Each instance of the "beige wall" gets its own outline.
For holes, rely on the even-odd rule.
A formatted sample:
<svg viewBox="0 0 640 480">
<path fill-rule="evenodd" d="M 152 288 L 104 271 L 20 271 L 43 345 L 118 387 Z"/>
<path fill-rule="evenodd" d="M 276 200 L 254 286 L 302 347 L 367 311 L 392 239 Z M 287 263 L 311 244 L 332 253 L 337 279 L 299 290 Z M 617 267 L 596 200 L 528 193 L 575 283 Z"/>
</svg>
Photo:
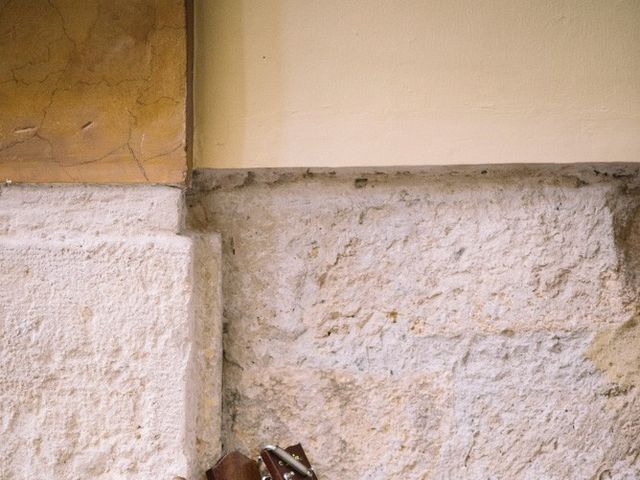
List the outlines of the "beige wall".
<svg viewBox="0 0 640 480">
<path fill-rule="evenodd" d="M 380 0 L 198 0 L 196 7 L 196 124 L 195 167 L 304 166 L 507 163 L 516 162 L 624 162 L 640 160 L 640 1 L 584 0 L 551 1 L 492 0 L 482 2 L 467 0 L 384 1 Z"/>
</svg>

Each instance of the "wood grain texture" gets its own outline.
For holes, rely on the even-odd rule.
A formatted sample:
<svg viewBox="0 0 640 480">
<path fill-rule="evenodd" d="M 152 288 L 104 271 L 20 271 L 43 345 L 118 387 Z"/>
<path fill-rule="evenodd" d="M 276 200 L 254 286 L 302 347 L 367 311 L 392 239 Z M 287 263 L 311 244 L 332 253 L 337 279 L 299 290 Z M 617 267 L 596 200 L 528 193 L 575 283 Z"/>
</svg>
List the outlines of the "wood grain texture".
<svg viewBox="0 0 640 480">
<path fill-rule="evenodd" d="M 187 78 L 187 45 L 185 0 L 0 0 L 0 179 L 22 182 L 168 183 L 179 184 L 185 181 L 188 172 L 186 116 Z"/>
</svg>

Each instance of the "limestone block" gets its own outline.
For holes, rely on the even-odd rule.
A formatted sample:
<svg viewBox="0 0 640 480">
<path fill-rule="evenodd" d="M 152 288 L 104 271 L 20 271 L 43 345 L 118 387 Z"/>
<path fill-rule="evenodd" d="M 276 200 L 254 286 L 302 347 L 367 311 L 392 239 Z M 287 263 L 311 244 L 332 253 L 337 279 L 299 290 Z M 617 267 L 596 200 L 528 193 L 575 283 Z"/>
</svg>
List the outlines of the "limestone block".
<svg viewBox="0 0 640 480">
<path fill-rule="evenodd" d="M 546 479 L 603 478 L 632 480 L 640 476 L 638 436 L 640 432 L 640 397 L 637 392 L 621 390 L 604 378 L 583 355 L 594 338 L 587 332 L 549 332 L 508 336 L 477 336 L 469 339 L 465 352 L 458 358 L 453 371 L 453 397 L 449 435 L 440 453 L 438 474 L 434 478 L 450 479 L 513 478 L 528 480 Z"/>
<path fill-rule="evenodd" d="M 186 98 L 187 62 L 185 2 L 181 0 L 88 0 L 83 2 L 64 0 L 3 0 L 0 6 L 0 178 L 23 182 L 183 183 L 187 175 L 186 136 Z"/>
<path fill-rule="evenodd" d="M 437 478 L 438 453 L 446 440 L 448 423 L 444 420 L 450 415 L 451 390 L 448 376 L 419 373 L 397 377 L 390 375 L 359 374 L 337 370 L 316 371 L 303 368 L 269 368 L 255 378 L 245 376 L 239 384 L 226 387 L 229 398 L 235 399 L 228 412 L 229 426 L 233 434 L 225 449 L 239 448 L 246 451 L 254 451 L 258 446 L 277 441 L 285 445 L 302 441 L 320 478 Z"/>
<path fill-rule="evenodd" d="M 517 335 L 479 335 L 461 339 L 456 350 L 448 351 L 449 343 L 430 338 L 431 350 L 447 351 L 449 365 L 434 368 L 427 360 L 406 370 L 375 374 L 342 369 L 285 368 L 268 367 L 255 376 L 242 374 L 236 384 L 225 385 L 227 449 L 255 450 L 260 445 L 276 440 L 285 444 L 303 439 L 314 459 L 317 471 L 325 477 L 354 478 L 484 479 L 489 478 L 547 479 L 597 478 L 636 479 L 640 473 L 637 442 L 640 398 L 635 392 L 620 390 L 605 380 L 583 356 L 592 339 L 589 333 L 546 332 Z M 226 369 L 237 374 L 240 367 L 228 362 Z"/>
<path fill-rule="evenodd" d="M 312 350 L 315 362 L 328 366 L 376 363 L 383 365 L 388 357 L 404 357 L 397 349 L 408 350 L 423 337 L 462 335 L 470 331 L 485 332 L 592 329 L 623 323 L 634 315 L 635 308 L 621 268 L 614 213 L 616 201 L 625 202 L 620 182 L 601 181 L 591 172 L 589 183 L 573 174 L 552 173 L 547 178 L 543 173 L 479 175 L 431 175 L 375 174 L 313 175 L 243 174 L 239 179 L 224 173 L 214 174 L 192 211 L 223 234 L 225 258 L 225 308 L 229 331 L 227 354 L 266 356 L 267 350 L 253 340 L 259 338 L 276 347 L 288 362 L 304 361 Z"/>
<path fill-rule="evenodd" d="M 219 453 L 220 364 L 219 281 L 216 237 L 202 234 L 192 238 L 178 234 L 181 224 L 176 208 L 180 203 L 181 191 L 166 187 L 146 187 L 142 190 L 124 187 L 26 187 L 4 187 L 0 193 L 0 207 L 4 226 L 0 241 L 0 329 L 2 336 L 0 371 L 1 438 L 0 447 L 0 478 L 113 479 L 199 478 L 203 465 Z M 206 243 L 208 256 L 196 259 L 195 252 Z"/>
<path fill-rule="evenodd" d="M 141 186 L 133 188 L 100 187 L 81 185 L 71 187 L 53 186 L 15 186 L 0 189 L 0 232 L 5 235 L 46 239 L 89 238 L 99 236 L 117 236 L 125 238 L 132 236 L 142 236 L 152 233 L 173 235 L 182 228 L 182 201 L 180 191 L 175 189 Z"/>
</svg>

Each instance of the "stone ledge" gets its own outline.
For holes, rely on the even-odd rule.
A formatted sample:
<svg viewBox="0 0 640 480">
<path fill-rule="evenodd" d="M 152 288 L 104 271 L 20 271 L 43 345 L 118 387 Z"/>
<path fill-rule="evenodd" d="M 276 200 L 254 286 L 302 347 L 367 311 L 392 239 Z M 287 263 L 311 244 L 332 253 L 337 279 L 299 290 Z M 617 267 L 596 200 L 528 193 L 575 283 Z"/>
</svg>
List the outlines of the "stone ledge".
<svg viewBox="0 0 640 480">
<path fill-rule="evenodd" d="M 182 227 L 182 191 L 176 188 L 159 186 L 122 186 L 58 185 L 12 185 L 0 187 L 0 235 L 24 235 L 41 238 L 59 237 L 70 238 L 89 238 L 93 236 L 110 235 L 124 237 L 151 232 L 155 235 L 162 232 L 172 234 L 178 233 Z"/>
</svg>

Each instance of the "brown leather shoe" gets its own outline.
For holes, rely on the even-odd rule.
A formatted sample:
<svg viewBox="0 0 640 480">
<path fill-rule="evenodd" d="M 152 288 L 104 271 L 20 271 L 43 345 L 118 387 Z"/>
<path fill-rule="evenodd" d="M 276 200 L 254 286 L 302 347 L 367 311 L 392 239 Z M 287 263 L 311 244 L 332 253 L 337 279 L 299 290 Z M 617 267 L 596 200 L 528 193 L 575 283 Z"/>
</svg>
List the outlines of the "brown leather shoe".
<svg viewBox="0 0 640 480">
<path fill-rule="evenodd" d="M 260 476 L 257 462 L 234 450 L 221 458 L 214 467 L 210 469 L 206 472 L 207 480 L 260 480 Z"/>
</svg>

